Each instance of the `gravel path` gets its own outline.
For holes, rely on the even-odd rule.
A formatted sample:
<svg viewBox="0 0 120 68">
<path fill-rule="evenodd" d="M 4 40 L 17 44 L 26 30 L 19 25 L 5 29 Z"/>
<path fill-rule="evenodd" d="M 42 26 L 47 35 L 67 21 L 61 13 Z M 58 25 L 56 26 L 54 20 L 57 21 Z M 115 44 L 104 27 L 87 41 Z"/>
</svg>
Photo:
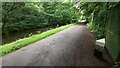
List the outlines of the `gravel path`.
<svg viewBox="0 0 120 68">
<path fill-rule="evenodd" d="M 93 35 L 92 35 L 87 27 L 85 26 L 76 25 L 69 28 L 55 34 L 42 40 L 29 45 L 18 50 L 7 55 L 3 57 L 2 58 L 2 62 L 3 66 L 105 66 L 109 65 L 109 63 L 104 61 L 100 60 L 93 55 L 94 53 L 94 47 L 95 39 Z"/>
</svg>

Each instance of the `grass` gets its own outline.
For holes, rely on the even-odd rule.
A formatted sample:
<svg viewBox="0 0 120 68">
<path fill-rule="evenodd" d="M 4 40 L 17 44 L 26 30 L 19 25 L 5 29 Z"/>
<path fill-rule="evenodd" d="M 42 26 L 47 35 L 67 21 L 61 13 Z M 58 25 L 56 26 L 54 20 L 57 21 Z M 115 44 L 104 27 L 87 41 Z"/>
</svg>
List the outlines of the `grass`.
<svg viewBox="0 0 120 68">
<path fill-rule="evenodd" d="M 35 42 L 39 40 L 41 40 L 47 37 L 56 33 L 65 29 L 74 25 L 76 24 L 74 23 L 75 24 L 71 24 L 63 26 L 53 29 L 49 30 L 45 32 L 43 32 L 39 34 L 32 35 L 32 36 L 21 39 L 15 41 L 8 44 L 3 44 L 5 45 L 0 46 L 0 56 L 3 56 L 16 50 L 20 49 L 22 47 L 27 46 L 27 45 Z"/>
</svg>

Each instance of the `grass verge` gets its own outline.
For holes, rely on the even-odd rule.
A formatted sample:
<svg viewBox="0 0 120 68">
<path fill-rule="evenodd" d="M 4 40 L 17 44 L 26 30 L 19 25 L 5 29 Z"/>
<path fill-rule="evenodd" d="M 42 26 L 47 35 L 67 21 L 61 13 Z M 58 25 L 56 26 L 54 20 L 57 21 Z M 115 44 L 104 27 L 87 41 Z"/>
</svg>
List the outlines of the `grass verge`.
<svg viewBox="0 0 120 68">
<path fill-rule="evenodd" d="M 0 56 L 3 56 L 9 53 L 21 48 L 22 47 L 26 46 L 31 43 L 35 42 L 39 40 L 41 40 L 47 37 L 56 33 L 65 29 L 74 25 L 76 24 L 74 23 L 75 24 L 71 24 L 63 26 L 53 29 L 49 30 L 45 32 L 43 32 L 39 34 L 32 35 L 32 36 L 21 39 L 17 40 L 18 41 L 11 42 L 11 43 L 0 46 Z"/>
</svg>

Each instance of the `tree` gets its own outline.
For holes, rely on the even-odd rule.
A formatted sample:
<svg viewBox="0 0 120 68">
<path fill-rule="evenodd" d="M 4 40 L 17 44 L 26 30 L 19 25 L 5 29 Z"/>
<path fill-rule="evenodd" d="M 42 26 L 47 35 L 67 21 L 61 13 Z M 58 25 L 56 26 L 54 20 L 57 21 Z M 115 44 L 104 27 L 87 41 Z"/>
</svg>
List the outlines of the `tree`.
<svg viewBox="0 0 120 68">
<path fill-rule="evenodd" d="M 3 10 L 3 14 L 2 18 L 3 24 L 2 28 L 4 29 L 4 27 L 8 21 L 8 18 L 10 18 L 10 16 L 12 13 L 12 11 L 16 10 L 24 6 L 26 4 L 24 3 L 16 3 L 12 2 L 12 3 L 7 2 L 3 2 L 2 4 Z"/>
<path fill-rule="evenodd" d="M 105 23 L 107 22 L 107 18 L 109 14 L 109 10 L 115 7 L 118 3 L 113 3 L 105 2 L 101 3 L 97 2 L 95 3 L 91 2 L 93 3 L 85 2 L 79 2 L 79 7 L 81 11 L 82 13 L 83 11 L 82 16 L 86 17 L 84 18 L 89 20 L 91 25 L 90 28 L 93 33 L 98 37 L 96 38 L 101 38 L 105 37 Z"/>
<path fill-rule="evenodd" d="M 40 2 L 35 3 L 29 2 L 30 3 L 16 2 L 4 2 L 2 6 L 3 6 L 3 15 L 2 20 L 3 18 L 3 24 L 2 29 L 3 27 L 3 33 L 11 33 L 22 30 L 37 28 L 41 28 L 49 26 L 54 26 L 58 25 L 60 26 L 71 23 L 76 22 L 77 22 L 77 18 L 79 17 L 78 12 L 75 8 L 75 7 L 72 6 L 75 4 L 71 3 L 66 3 L 56 2 L 58 3 L 54 2 L 46 2 L 38 3 Z"/>
</svg>

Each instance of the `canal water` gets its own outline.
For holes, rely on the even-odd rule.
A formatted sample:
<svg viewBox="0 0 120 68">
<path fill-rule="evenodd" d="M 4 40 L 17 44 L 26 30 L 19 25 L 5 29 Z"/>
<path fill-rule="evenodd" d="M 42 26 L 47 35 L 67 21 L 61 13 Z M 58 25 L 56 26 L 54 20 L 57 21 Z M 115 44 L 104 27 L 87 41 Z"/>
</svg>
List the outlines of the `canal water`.
<svg viewBox="0 0 120 68">
<path fill-rule="evenodd" d="M 11 33 L 13 34 L 6 35 L 2 35 L 2 45 L 8 43 L 12 42 L 25 37 L 29 37 L 31 35 L 40 33 L 51 29 L 56 28 L 57 27 L 52 27 L 54 26 L 50 27 L 40 28 L 27 30 Z"/>
</svg>

